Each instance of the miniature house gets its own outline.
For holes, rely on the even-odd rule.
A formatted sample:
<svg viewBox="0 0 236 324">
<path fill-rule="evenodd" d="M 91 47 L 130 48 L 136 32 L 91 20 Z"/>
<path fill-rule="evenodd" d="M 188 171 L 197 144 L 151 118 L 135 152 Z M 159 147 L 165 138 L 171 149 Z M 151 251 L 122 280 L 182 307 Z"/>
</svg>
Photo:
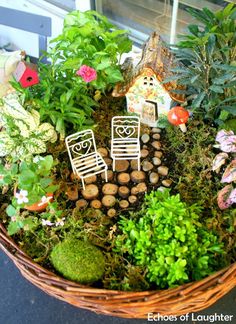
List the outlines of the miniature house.
<svg viewBox="0 0 236 324">
<path fill-rule="evenodd" d="M 31 63 L 20 61 L 22 62 L 19 62 L 16 69 L 13 74 L 17 82 L 18 81 L 20 83 L 23 88 L 25 88 L 36 84 L 39 83 L 39 79 L 36 65 Z"/>
<path fill-rule="evenodd" d="M 134 67 L 131 58 L 126 59 L 122 67 L 124 79 L 124 82 L 117 84 L 112 94 L 115 97 L 126 96 L 127 106 L 128 112 L 140 115 L 141 122 L 152 127 L 156 126 L 159 116 L 167 114 L 170 108 L 172 100 L 180 103 L 185 101 L 183 94 L 172 92 L 175 90 L 183 90 L 183 87 L 177 85 L 176 81 L 172 81 L 167 83 L 162 83 L 165 79 L 173 76 L 171 69 L 176 67 L 173 63 L 173 56 L 158 34 L 154 32 L 145 44 L 140 62 Z"/>
</svg>

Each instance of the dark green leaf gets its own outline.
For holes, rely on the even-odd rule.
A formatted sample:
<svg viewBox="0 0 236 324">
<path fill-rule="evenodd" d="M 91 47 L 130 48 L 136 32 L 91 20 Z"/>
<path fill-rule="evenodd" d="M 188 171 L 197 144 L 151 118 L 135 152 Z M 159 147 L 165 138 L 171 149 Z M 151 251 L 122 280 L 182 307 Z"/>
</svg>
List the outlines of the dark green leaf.
<svg viewBox="0 0 236 324">
<path fill-rule="evenodd" d="M 193 101 L 192 106 L 195 108 L 201 107 L 200 106 L 205 97 L 205 93 L 203 91 L 201 94 L 197 95 L 195 99 Z"/>
</svg>

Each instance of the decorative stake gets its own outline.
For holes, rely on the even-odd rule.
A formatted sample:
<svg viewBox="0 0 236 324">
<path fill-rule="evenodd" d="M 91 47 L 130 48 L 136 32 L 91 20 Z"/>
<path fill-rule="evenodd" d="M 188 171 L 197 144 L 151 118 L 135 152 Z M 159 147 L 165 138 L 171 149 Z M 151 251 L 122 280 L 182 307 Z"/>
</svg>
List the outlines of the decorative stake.
<svg viewBox="0 0 236 324">
<path fill-rule="evenodd" d="M 167 116 L 168 120 L 172 125 L 179 126 L 182 132 L 186 132 L 187 130 L 185 123 L 188 121 L 189 116 L 189 112 L 182 107 L 181 106 L 178 106 L 174 107 L 169 111 Z"/>
<path fill-rule="evenodd" d="M 39 79 L 37 70 L 37 66 L 34 64 L 23 61 L 19 62 L 16 69 L 13 74 L 17 82 L 19 82 L 23 88 L 28 88 L 26 87 L 32 86 L 39 83 Z"/>
<path fill-rule="evenodd" d="M 116 116 L 112 118 L 112 128 L 111 151 L 111 156 L 113 159 L 113 172 L 115 169 L 115 160 L 129 160 L 138 159 L 138 170 L 140 170 L 140 118 L 136 116 Z"/>
</svg>

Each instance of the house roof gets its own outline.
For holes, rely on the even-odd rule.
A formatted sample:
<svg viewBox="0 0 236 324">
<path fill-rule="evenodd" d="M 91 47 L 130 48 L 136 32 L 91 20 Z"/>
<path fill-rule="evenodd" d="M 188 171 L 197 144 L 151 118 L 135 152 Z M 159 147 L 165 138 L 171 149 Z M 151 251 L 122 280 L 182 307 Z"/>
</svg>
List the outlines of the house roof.
<svg viewBox="0 0 236 324">
<path fill-rule="evenodd" d="M 174 63 L 174 57 L 164 42 L 158 34 L 155 32 L 152 34 L 144 45 L 141 59 L 138 64 L 134 68 L 131 58 L 126 59 L 121 68 L 123 73 L 124 81 L 116 85 L 114 89 L 112 94 L 114 97 L 118 97 L 126 95 L 130 88 L 135 82 L 138 77 L 145 72 L 145 69 L 151 69 L 154 73 L 159 81 L 162 82 L 166 79 L 174 75 L 174 73 L 170 70 L 177 67 L 176 63 Z M 176 81 L 170 81 L 170 82 L 162 84 L 163 88 L 167 91 L 173 100 L 180 102 L 184 102 L 185 96 L 181 94 L 173 92 L 173 90 L 183 90 L 185 87 L 178 85 Z"/>
</svg>

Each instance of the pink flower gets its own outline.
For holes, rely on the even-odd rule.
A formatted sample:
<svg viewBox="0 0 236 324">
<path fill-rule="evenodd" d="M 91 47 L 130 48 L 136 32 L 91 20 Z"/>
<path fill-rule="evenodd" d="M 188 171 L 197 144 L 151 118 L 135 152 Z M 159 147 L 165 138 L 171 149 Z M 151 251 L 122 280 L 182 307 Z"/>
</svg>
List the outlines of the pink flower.
<svg viewBox="0 0 236 324">
<path fill-rule="evenodd" d="M 76 71 L 76 74 L 82 77 L 82 78 L 86 83 L 90 82 L 94 80 L 96 80 L 97 76 L 96 70 L 88 66 L 84 65 L 82 65 L 79 70 Z"/>
</svg>

